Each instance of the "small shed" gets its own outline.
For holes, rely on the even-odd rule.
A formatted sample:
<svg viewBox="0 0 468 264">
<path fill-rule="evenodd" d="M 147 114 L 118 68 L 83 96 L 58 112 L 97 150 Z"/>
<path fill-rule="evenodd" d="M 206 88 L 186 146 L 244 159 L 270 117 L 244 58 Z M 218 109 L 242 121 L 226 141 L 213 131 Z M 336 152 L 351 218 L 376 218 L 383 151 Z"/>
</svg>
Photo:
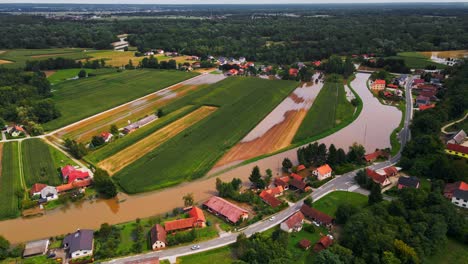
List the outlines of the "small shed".
<svg viewBox="0 0 468 264">
<path fill-rule="evenodd" d="M 26 243 L 25 248 L 23 253 L 23 257 L 28 257 L 40 255 L 45 255 L 48 250 L 48 249 L 50 242 L 47 238 L 43 240 L 39 240 L 33 241 Z"/>
</svg>

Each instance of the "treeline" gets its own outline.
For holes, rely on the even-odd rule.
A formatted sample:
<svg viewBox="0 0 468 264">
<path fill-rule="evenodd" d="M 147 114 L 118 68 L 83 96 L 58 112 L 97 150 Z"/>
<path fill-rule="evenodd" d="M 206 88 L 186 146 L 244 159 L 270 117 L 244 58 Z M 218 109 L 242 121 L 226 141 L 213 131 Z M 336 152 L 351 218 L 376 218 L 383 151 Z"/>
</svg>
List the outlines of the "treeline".
<svg viewBox="0 0 468 264">
<path fill-rule="evenodd" d="M 56 58 L 51 58 L 44 60 L 40 60 L 26 61 L 25 70 L 28 71 L 33 71 L 38 72 L 36 71 L 51 70 L 66 69 L 77 68 L 86 68 L 97 69 L 106 67 L 106 63 L 104 59 L 98 60 L 86 60 L 85 62 L 77 61 L 73 59 L 69 59 L 60 57 Z"/>
<path fill-rule="evenodd" d="M 297 150 L 297 155 L 299 163 L 304 165 L 308 167 L 313 166 L 317 167 L 327 163 L 333 168 L 336 166 L 342 166 L 346 164 L 355 164 L 359 165 L 365 163 L 364 158 L 365 152 L 365 148 L 361 145 L 355 143 L 349 147 L 347 154 L 342 148 L 337 149 L 334 144 L 331 144 L 329 148 L 324 144 L 318 144 L 316 141 L 314 144 L 310 144 Z"/>
<path fill-rule="evenodd" d="M 50 83 L 42 72 L 32 73 L 27 73 L 17 69 L 8 69 L 0 68 L 0 123 L 9 122 L 13 122 L 25 125 L 28 131 L 33 134 L 41 134 L 43 130 L 39 123 L 44 123 L 61 116 L 51 97 Z"/>
<path fill-rule="evenodd" d="M 164 69 L 177 69 L 177 65 L 176 61 L 172 59 L 167 61 L 163 61 L 159 62 L 157 58 L 152 55 L 148 58 L 144 58 L 140 63 L 139 66 L 142 68 Z"/>
<path fill-rule="evenodd" d="M 411 174 L 417 176 L 424 176 L 433 179 L 439 179 L 447 182 L 451 182 L 459 180 L 468 180 L 468 165 L 463 159 L 448 155 L 444 153 L 445 146 L 440 137 L 441 132 L 441 128 L 444 124 L 461 117 L 468 108 L 468 64 L 465 63 L 452 69 L 450 73 L 451 77 L 445 81 L 444 89 L 438 93 L 438 97 L 442 99 L 435 108 L 415 113 L 411 126 L 411 136 L 412 140 L 406 145 L 402 153 L 402 157 L 400 161 L 400 165 Z"/>
<path fill-rule="evenodd" d="M 364 60 L 362 61 L 362 65 L 373 68 L 383 68 L 385 71 L 399 73 L 409 73 L 411 72 L 410 68 L 406 66 L 405 61 L 402 59 L 387 58 L 387 59 L 383 58 L 379 58 L 375 60 Z"/>
<path fill-rule="evenodd" d="M 75 21 L 49 20 L 39 17 L 1 15 L 0 20 L 0 48 L 39 48 L 62 47 L 82 47 L 102 49 L 109 48 L 110 43 L 117 40 L 115 35 L 126 32 L 130 34 L 128 38 L 131 45 L 137 46 L 140 52 L 156 48 L 201 56 L 207 55 L 237 57 L 243 56 L 250 60 L 281 64 L 290 64 L 295 62 L 326 58 L 333 54 L 345 55 L 371 53 L 385 57 L 394 55 L 400 51 L 419 50 L 417 51 L 463 49 L 468 48 L 468 19 L 463 19 L 466 15 L 460 14 L 461 19 L 450 19 L 434 16 L 430 17 L 417 14 L 419 10 L 410 9 L 403 12 L 391 10 L 381 10 L 377 12 L 361 12 L 356 10 L 322 11 L 322 15 L 331 15 L 327 17 L 317 17 L 309 16 L 297 17 L 275 16 L 261 16 L 253 18 L 249 15 L 232 16 L 228 19 L 208 19 L 204 20 L 186 19 L 145 19 L 102 21 Z"/>
</svg>

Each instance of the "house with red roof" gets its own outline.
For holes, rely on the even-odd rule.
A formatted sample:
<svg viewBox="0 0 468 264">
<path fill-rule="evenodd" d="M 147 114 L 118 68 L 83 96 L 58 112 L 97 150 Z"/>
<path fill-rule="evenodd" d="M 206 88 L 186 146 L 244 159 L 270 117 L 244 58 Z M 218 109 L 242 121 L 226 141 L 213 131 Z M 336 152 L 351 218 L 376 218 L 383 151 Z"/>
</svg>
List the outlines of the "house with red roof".
<svg viewBox="0 0 468 264">
<path fill-rule="evenodd" d="M 449 143 L 446 146 L 445 152 L 448 154 L 457 156 L 468 159 L 468 147 L 461 145 Z"/>
<path fill-rule="evenodd" d="M 304 203 L 300 209 L 300 212 L 306 217 L 313 221 L 314 221 L 319 224 L 327 227 L 331 227 L 332 226 L 334 221 L 333 217 L 330 216 L 316 209 L 305 204 Z"/>
<path fill-rule="evenodd" d="M 35 183 L 37 184 L 32 185 L 31 190 L 30 188 L 29 193 L 31 197 L 33 196 L 40 195 L 42 190 L 46 187 L 48 186 L 45 184 L 39 183 Z"/>
<path fill-rule="evenodd" d="M 194 226 L 197 227 L 201 228 L 206 226 L 206 220 L 203 212 L 199 207 L 193 206 L 188 213 L 190 217 L 194 220 Z"/>
<path fill-rule="evenodd" d="M 371 169 L 367 168 L 366 171 L 367 176 L 371 178 L 374 182 L 379 184 L 382 187 L 386 186 L 392 183 L 389 180 L 387 175 L 383 174 L 380 174 L 375 171 Z"/>
<path fill-rule="evenodd" d="M 444 196 L 449 199 L 452 199 L 453 195 L 453 192 L 454 194 L 455 190 L 459 190 L 468 191 L 468 185 L 466 182 L 460 181 L 458 181 L 454 183 L 448 183 L 445 185 L 444 192 Z"/>
<path fill-rule="evenodd" d="M 374 91 L 381 91 L 385 89 L 386 85 L 386 81 L 381 79 L 378 79 L 374 81 L 371 86 L 371 90 Z"/>
<path fill-rule="evenodd" d="M 301 164 L 299 166 L 298 164 L 296 171 L 297 169 L 297 173 L 298 172 L 302 171 L 306 169 L 306 166 Z"/>
<path fill-rule="evenodd" d="M 273 195 L 269 193 L 265 190 L 261 192 L 259 196 L 265 203 L 269 205 L 273 208 L 275 208 L 281 205 L 282 202 Z"/>
<path fill-rule="evenodd" d="M 202 205 L 209 211 L 214 214 L 223 218 L 227 221 L 235 224 L 248 218 L 249 215 L 247 210 L 243 209 L 236 205 L 220 197 L 214 196 L 207 201 Z"/>
<path fill-rule="evenodd" d="M 421 105 L 418 107 L 419 111 L 422 111 L 434 108 L 435 106 L 435 104 L 431 104 L 427 105 Z"/>
<path fill-rule="evenodd" d="M 72 182 L 66 184 L 60 185 L 56 187 L 57 192 L 60 193 L 76 189 L 80 189 L 84 190 L 84 188 L 89 186 L 93 183 L 92 182 L 91 178 L 85 178 L 87 179 L 80 180 L 76 180 Z"/>
<path fill-rule="evenodd" d="M 229 69 L 231 70 L 227 71 L 226 75 L 231 76 L 233 76 L 238 75 L 239 71 L 236 69 Z"/>
<path fill-rule="evenodd" d="M 299 70 L 295 68 L 290 68 L 289 71 L 289 76 L 293 77 L 297 77 Z"/>
<path fill-rule="evenodd" d="M 311 247 L 311 243 L 310 240 L 306 239 L 302 239 L 299 243 L 299 245 L 298 243 L 299 247 L 305 250 L 307 250 Z"/>
<path fill-rule="evenodd" d="M 202 228 L 206 226 L 205 221 L 206 223 L 206 220 L 202 210 L 200 208 L 193 206 L 189 211 L 188 213 L 190 217 L 188 218 L 179 219 L 171 221 L 165 222 L 164 227 L 167 233 L 168 232 L 172 232 L 184 230 L 194 228 Z"/>
<path fill-rule="evenodd" d="M 388 153 L 382 150 L 378 149 L 375 152 L 367 154 L 364 157 L 365 161 L 369 163 L 369 162 L 373 162 L 379 158 L 379 157 L 388 158 Z"/>
<path fill-rule="evenodd" d="M 90 178 L 90 172 L 82 169 L 77 169 L 74 167 L 70 165 L 65 165 L 67 166 L 62 167 L 61 172 L 64 182 L 70 183 L 75 181 L 78 180 L 84 180 L 88 178 Z"/>
<path fill-rule="evenodd" d="M 332 169 L 328 164 L 324 164 L 312 172 L 312 174 L 316 176 L 319 181 L 329 178 L 332 176 Z"/>
<path fill-rule="evenodd" d="M 291 173 L 290 175 L 292 179 L 299 181 L 305 182 L 305 178 L 300 175 L 299 175 L 295 173 Z"/>
<path fill-rule="evenodd" d="M 315 245 L 313 249 L 315 253 L 316 252 L 317 253 L 328 248 L 329 247 L 333 244 L 333 241 L 331 237 L 327 235 L 322 237 L 321 237 L 317 243 Z"/>
<path fill-rule="evenodd" d="M 399 88 L 399 86 L 394 84 L 387 84 L 387 86 L 388 88 L 397 89 Z"/>
<path fill-rule="evenodd" d="M 425 82 L 425 80 L 423 79 L 414 79 L 412 83 L 412 85 L 413 87 L 418 85 L 426 83 Z"/>
<path fill-rule="evenodd" d="M 322 64 L 320 60 L 318 60 L 311 63 L 316 67 L 318 67 Z"/>
<path fill-rule="evenodd" d="M 104 142 L 107 143 L 112 139 L 113 136 L 114 135 L 108 132 L 102 132 L 100 136 L 101 136 L 102 139 L 103 137 Z"/>
<path fill-rule="evenodd" d="M 302 191 L 304 192 L 307 191 L 307 184 L 303 181 L 299 180 L 295 178 L 292 178 L 289 183 L 289 185 L 290 189 Z"/>
<path fill-rule="evenodd" d="M 167 234 L 165 230 L 161 225 L 157 224 L 151 228 L 150 233 L 150 243 L 153 251 L 154 250 L 158 250 L 166 247 L 167 242 L 166 238 Z"/>
<path fill-rule="evenodd" d="M 280 224 L 280 229 L 284 231 L 289 233 L 294 232 L 298 232 L 302 230 L 302 228 L 304 221 L 304 215 L 299 211 L 298 211 L 295 213 L 286 220 Z"/>
<path fill-rule="evenodd" d="M 280 187 L 280 185 L 283 189 L 284 190 L 288 190 L 289 188 L 289 184 L 290 178 L 287 176 L 283 176 L 285 177 L 278 177 L 274 179 L 273 183 L 276 187 Z"/>
</svg>

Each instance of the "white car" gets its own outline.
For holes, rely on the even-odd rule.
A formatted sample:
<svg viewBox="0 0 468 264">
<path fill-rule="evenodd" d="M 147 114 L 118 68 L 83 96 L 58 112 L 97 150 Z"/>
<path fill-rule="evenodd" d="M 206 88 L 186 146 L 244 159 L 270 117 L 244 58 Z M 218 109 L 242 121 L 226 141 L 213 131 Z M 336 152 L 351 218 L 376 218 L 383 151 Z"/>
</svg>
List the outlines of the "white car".
<svg viewBox="0 0 468 264">
<path fill-rule="evenodd" d="M 269 218 L 269 221 L 274 221 L 275 220 L 275 216 L 273 216 Z"/>
<path fill-rule="evenodd" d="M 195 245 L 191 247 L 191 250 L 196 250 L 201 248 L 200 245 Z"/>
</svg>

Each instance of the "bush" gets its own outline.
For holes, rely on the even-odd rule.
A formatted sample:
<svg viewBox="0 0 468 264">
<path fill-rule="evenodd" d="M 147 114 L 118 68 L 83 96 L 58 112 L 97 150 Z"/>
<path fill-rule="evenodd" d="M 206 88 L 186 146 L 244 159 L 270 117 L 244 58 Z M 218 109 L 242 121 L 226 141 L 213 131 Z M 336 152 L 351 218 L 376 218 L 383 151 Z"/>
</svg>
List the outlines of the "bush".
<svg viewBox="0 0 468 264">
<path fill-rule="evenodd" d="M 304 230 L 307 232 L 311 233 L 315 233 L 315 229 L 314 225 L 308 224 L 304 226 Z"/>
</svg>

